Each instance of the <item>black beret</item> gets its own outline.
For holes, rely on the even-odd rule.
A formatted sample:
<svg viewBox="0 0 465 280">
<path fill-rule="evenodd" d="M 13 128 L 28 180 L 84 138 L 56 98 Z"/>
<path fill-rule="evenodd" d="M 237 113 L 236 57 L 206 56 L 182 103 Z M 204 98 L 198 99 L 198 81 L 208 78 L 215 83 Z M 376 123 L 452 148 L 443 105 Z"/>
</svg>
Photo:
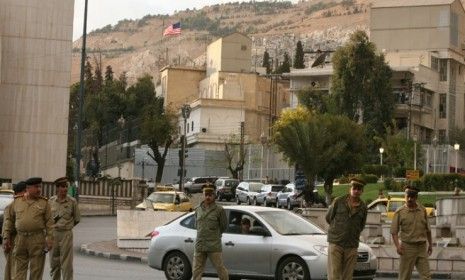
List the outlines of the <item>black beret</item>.
<svg viewBox="0 0 465 280">
<path fill-rule="evenodd" d="M 19 182 L 13 186 L 14 193 L 16 194 L 21 192 L 25 190 L 26 188 L 26 183 L 23 181 L 21 181 Z"/>
<path fill-rule="evenodd" d="M 54 182 L 54 183 L 56 186 L 61 185 L 66 185 L 68 182 L 68 178 L 66 177 L 61 177 L 57 179 Z"/>
<path fill-rule="evenodd" d="M 350 179 L 350 184 L 353 186 L 357 186 L 364 187 L 366 185 L 365 181 L 361 180 L 363 179 L 355 178 L 355 177 Z"/>
<path fill-rule="evenodd" d="M 419 191 L 419 189 L 415 187 L 411 186 L 407 186 L 405 189 L 405 193 L 408 195 L 414 196 L 418 195 Z"/>
<path fill-rule="evenodd" d="M 30 185 L 34 185 L 41 184 L 42 182 L 42 178 L 38 177 L 32 177 L 28 179 L 27 179 L 25 183 L 29 186 Z"/>
</svg>

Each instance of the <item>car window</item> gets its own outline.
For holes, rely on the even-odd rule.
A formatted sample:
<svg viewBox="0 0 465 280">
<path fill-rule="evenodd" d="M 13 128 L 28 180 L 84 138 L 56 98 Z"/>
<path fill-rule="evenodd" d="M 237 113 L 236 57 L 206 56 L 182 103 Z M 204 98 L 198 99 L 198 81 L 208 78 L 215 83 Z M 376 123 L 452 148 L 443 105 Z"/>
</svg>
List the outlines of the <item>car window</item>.
<svg viewBox="0 0 465 280">
<path fill-rule="evenodd" d="M 185 227 L 192 229 L 196 229 L 196 228 L 195 224 L 196 220 L 195 214 L 192 214 L 181 221 L 180 224 Z"/>
<path fill-rule="evenodd" d="M 155 192 L 151 194 L 150 194 L 148 198 L 147 199 L 155 203 L 173 203 L 174 199 L 174 194 L 168 193 L 159 193 Z"/>
<path fill-rule="evenodd" d="M 237 187 L 239 183 L 239 181 L 235 180 L 226 180 L 225 182 L 225 186 L 230 187 Z"/>
<path fill-rule="evenodd" d="M 221 187 L 222 185 L 223 180 L 218 180 L 215 182 L 215 186 L 217 187 Z"/>
<path fill-rule="evenodd" d="M 252 231 L 253 227 L 260 227 L 265 228 L 261 222 L 255 217 L 250 215 L 247 213 L 240 211 L 233 210 L 229 211 L 228 223 L 228 227 L 226 231 L 227 233 L 238 234 L 254 234 L 250 231 Z M 243 226 L 242 228 L 241 222 L 243 219 L 247 219 L 250 222 L 249 232 L 245 232 Z"/>
<path fill-rule="evenodd" d="M 250 183 L 249 186 L 249 190 L 252 192 L 259 192 L 261 188 L 264 185 L 260 183 Z"/>
<path fill-rule="evenodd" d="M 404 202 L 402 201 L 390 201 L 389 206 L 389 212 L 394 212 L 404 204 Z"/>
<path fill-rule="evenodd" d="M 290 212 L 286 211 L 264 211 L 262 212 L 256 212 L 256 214 L 263 218 L 275 231 L 282 235 L 304 235 L 325 234 L 324 231 L 319 228 L 306 220 Z"/>
<path fill-rule="evenodd" d="M 206 183 L 206 179 L 204 178 L 198 178 L 194 180 L 194 183 L 198 184 L 203 183 L 201 184 Z"/>
<path fill-rule="evenodd" d="M 272 186 L 271 189 L 272 192 L 278 192 L 280 191 L 285 187 L 281 186 L 277 185 L 278 186 Z"/>
</svg>

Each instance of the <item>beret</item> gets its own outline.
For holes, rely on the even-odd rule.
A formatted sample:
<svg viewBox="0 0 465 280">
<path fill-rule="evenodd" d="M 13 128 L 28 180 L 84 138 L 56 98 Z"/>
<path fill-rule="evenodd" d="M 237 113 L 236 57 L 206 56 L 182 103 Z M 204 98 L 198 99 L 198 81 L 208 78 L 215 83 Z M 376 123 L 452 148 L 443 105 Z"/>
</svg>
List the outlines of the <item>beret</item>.
<svg viewBox="0 0 465 280">
<path fill-rule="evenodd" d="M 13 189 L 15 193 L 18 193 L 24 191 L 26 187 L 26 183 L 23 181 L 21 181 L 19 182 L 13 186 Z"/>
<path fill-rule="evenodd" d="M 407 186 L 405 189 L 405 193 L 408 195 L 417 195 L 419 191 L 419 189 L 415 187 L 411 186 Z"/>
<path fill-rule="evenodd" d="M 215 187 L 214 185 L 210 184 L 204 184 L 202 187 L 202 191 L 205 192 L 214 192 L 216 188 Z"/>
<path fill-rule="evenodd" d="M 61 177 L 57 179 L 54 182 L 55 185 L 60 185 L 67 184 L 68 180 L 68 178 L 66 177 Z"/>
<path fill-rule="evenodd" d="M 29 186 L 30 185 L 34 185 L 41 184 L 42 182 L 42 178 L 38 177 L 32 177 L 28 179 L 27 179 L 25 183 Z"/>
<path fill-rule="evenodd" d="M 350 181 L 351 184 L 354 185 L 360 186 L 363 187 L 366 185 L 365 181 L 361 180 L 363 179 L 355 178 L 351 178 Z"/>
</svg>

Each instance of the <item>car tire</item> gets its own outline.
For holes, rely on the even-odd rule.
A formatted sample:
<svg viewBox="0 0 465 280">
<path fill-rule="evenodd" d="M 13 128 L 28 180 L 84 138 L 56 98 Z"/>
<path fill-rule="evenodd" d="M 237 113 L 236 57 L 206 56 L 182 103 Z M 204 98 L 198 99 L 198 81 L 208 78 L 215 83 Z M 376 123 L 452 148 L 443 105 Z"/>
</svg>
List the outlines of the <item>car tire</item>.
<svg viewBox="0 0 465 280">
<path fill-rule="evenodd" d="M 240 206 L 241 202 L 238 196 L 236 196 L 236 202 L 238 206 L 239 204 Z"/>
<path fill-rule="evenodd" d="M 187 258 L 183 253 L 179 252 L 171 252 L 166 256 L 164 261 L 163 268 L 165 275 L 166 279 L 171 280 L 189 280 L 192 276 L 192 269 L 190 264 Z"/>
<path fill-rule="evenodd" d="M 292 210 L 293 208 L 292 204 L 291 204 L 290 200 L 287 200 L 287 208 L 288 210 Z"/>
<path fill-rule="evenodd" d="M 310 274 L 306 264 L 301 258 L 294 256 L 285 258 L 283 261 L 281 261 L 276 272 L 276 279 L 279 280 L 289 279 L 310 280 Z"/>
</svg>

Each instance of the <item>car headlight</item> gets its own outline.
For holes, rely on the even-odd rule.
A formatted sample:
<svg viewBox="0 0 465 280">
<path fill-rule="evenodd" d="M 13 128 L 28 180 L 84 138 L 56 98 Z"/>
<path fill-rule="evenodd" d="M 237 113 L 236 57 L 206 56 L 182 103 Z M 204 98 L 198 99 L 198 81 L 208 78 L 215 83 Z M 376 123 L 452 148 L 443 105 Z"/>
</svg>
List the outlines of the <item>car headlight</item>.
<svg viewBox="0 0 465 280">
<path fill-rule="evenodd" d="M 328 246 L 320 245 L 314 245 L 313 248 L 320 253 L 326 255 L 327 257 L 328 253 Z"/>
</svg>

